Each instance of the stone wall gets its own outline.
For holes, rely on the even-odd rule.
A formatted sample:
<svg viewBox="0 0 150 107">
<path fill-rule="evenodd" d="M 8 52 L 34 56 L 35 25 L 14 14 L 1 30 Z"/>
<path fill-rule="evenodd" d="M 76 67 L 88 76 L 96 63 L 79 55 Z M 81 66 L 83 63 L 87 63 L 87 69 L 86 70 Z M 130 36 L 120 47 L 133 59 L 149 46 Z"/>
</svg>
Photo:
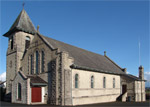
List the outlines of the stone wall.
<svg viewBox="0 0 150 107">
<path fill-rule="evenodd" d="M 28 104 L 28 99 L 29 101 L 28 96 L 28 90 L 27 92 L 28 88 L 28 84 L 29 86 L 27 79 L 25 79 L 19 74 L 21 73 L 17 73 L 16 77 L 15 78 L 12 83 L 12 103 L 17 103 Z M 21 85 L 21 99 L 18 99 L 18 83 L 22 84 Z"/>
<path fill-rule="evenodd" d="M 10 34 L 9 39 L 7 53 L 7 66 L 6 70 L 7 68 L 6 77 L 6 85 L 7 85 L 6 89 L 6 93 L 12 92 L 11 91 L 11 82 L 10 80 L 14 79 L 14 77 L 18 71 L 19 71 L 21 62 L 20 61 L 22 58 L 23 54 L 25 50 L 25 40 L 26 36 L 30 37 L 31 40 L 31 42 L 34 36 L 30 34 L 22 32 L 17 32 L 13 33 L 11 36 Z M 11 49 L 11 44 L 12 38 L 13 36 L 13 49 Z"/>
<path fill-rule="evenodd" d="M 29 35 L 25 33 L 24 33 L 19 32 L 15 34 L 15 41 L 16 50 L 12 50 L 15 52 L 11 53 L 10 54 L 9 46 L 7 53 L 7 83 L 8 85 L 11 79 L 14 79 L 14 76 L 17 74 L 16 80 L 14 81 L 13 82 L 13 98 L 12 102 L 19 103 L 25 103 L 30 104 L 31 100 L 31 89 L 29 85 L 30 84 L 29 80 L 23 80 L 17 73 L 18 70 L 19 72 L 20 66 L 22 71 L 25 75 L 37 75 L 47 82 L 48 82 L 48 86 L 46 86 L 43 90 L 45 98 L 44 101 L 51 104 L 56 105 L 77 105 L 88 104 L 104 102 L 109 102 L 116 101 L 117 97 L 120 96 L 121 92 L 121 86 L 124 84 L 128 85 L 127 86 L 127 96 L 131 96 L 132 100 L 136 99 L 137 101 L 137 96 L 143 96 L 139 98 L 141 99 L 142 97 L 144 102 L 144 88 L 142 88 L 142 92 L 139 92 L 140 88 L 136 90 L 135 88 L 138 82 L 134 82 L 134 81 L 124 77 L 119 78 L 121 77 L 118 75 L 108 74 L 89 71 L 74 69 L 69 68 L 73 64 L 74 60 L 75 59 L 71 58 L 67 52 L 60 52 L 58 48 L 54 50 L 52 49 L 44 43 L 40 36 L 36 35 L 35 35 L 33 39 L 32 35 Z M 22 101 L 17 101 L 17 96 L 15 96 L 16 90 L 15 92 L 17 82 L 21 82 L 23 86 L 24 91 L 23 92 L 23 97 Z M 28 49 L 25 52 L 25 38 L 27 35 L 31 37 L 31 41 L 32 41 Z M 45 55 L 44 60 L 44 72 L 42 72 L 41 67 L 41 53 L 43 50 Z M 79 88 L 75 88 L 75 74 L 79 74 Z M 36 57 L 36 52 L 37 50 L 39 54 L 38 69 L 38 75 L 36 72 L 36 60 L 35 55 Z M 94 76 L 94 88 L 90 87 L 91 76 Z M 31 74 L 31 55 L 33 55 L 33 74 Z M 103 77 L 106 77 L 106 88 L 103 88 Z M 115 88 L 113 88 L 113 78 L 115 78 Z M 143 82 L 141 87 L 145 87 L 145 82 Z M 135 93 L 137 93 L 136 98 L 135 98 L 134 97 Z M 12 61 L 12 66 L 11 66 L 10 62 Z M 8 90 L 9 89 L 7 84 L 7 89 Z M 140 95 L 138 94 L 141 93 Z"/>
<path fill-rule="evenodd" d="M 116 75 L 107 74 L 94 72 L 81 70 L 73 69 L 72 70 L 72 95 L 73 105 L 91 104 L 94 103 L 109 102 L 116 101 L 117 98 L 120 94 L 120 76 Z M 79 88 L 75 88 L 75 74 L 78 74 L 79 76 Z M 94 88 L 91 88 L 90 83 L 91 85 L 91 76 L 94 76 Z M 103 77 L 106 77 L 106 88 L 103 88 Z M 115 78 L 115 88 L 113 88 L 113 78 Z"/>
<path fill-rule="evenodd" d="M 25 53 L 23 58 L 21 62 L 22 71 L 26 74 L 24 75 L 37 75 L 41 78 L 47 82 L 49 84 L 44 88 L 45 96 L 44 94 L 45 98 L 46 99 L 44 99 L 46 103 L 50 103 L 56 105 L 56 84 L 57 86 L 56 81 L 56 75 L 51 76 L 53 75 L 52 74 L 57 72 L 58 70 L 56 69 L 57 63 L 55 59 L 57 59 L 58 56 L 56 50 L 53 50 L 46 45 L 41 39 L 39 36 L 35 35 L 35 36 L 26 53 Z M 38 74 L 36 72 L 36 56 L 35 58 L 36 54 L 35 54 L 36 52 L 37 50 L 39 54 L 38 65 L 39 65 L 38 70 L 39 71 Z M 42 65 L 41 58 L 42 51 L 44 51 L 44 72 L 42 72 L 41 65 Z M 33 74 L 31 74 L 31 54 L 33 57 L 33 62 L 32 67 L 33 65 L 33 71 L 32 69 Z M 55 64 L 53 63 L 52 65 L 52 63 L 54 60 Z M 52 87 L 52 84 L 54 86 Z M 55 89 L 51 89 L 53 88 L 54 88 Z M 53 69 L 52 67 L 53 65 Z M 52 80 L 53 79 L 55 80 Z"/>
<path fill-rule="evenodd" d="M 63 51 L 60 56 L 61 56 L 61 69 L 62 67 L 61 72 L 59 75 L 63 76 L 61 78 L 60 84 L 62 84 L 61 87 L 62 100 L 61 105 L 72 105 L 72 81 L 71 83 L 72 75 L 71 77 L 72 72 L 70 67 L 73 63 L 73 59 L 71 56 L 70 58 L 68 53 Z"/>
<path fill-rule="evenodd" d="M 127 85 L 127 100 L 130 96 L 130 101 L 145 101 L 145 81 L 137 81 L 133 79 L 132 79 L 122 76 L 121 79 L 121 83 L 122 85 L 125 84 Z"/>
<path fill-rule="evenodd" d="M 129 96 L 130 98 L 130 100 L 133 101 L 135 100 L 135 87 L 134 80 L 130 78 L 124 77 L 126 76 L 121 76 L 121 95 L 122 93 L 122 85 L 126 85 L 127 87 L 127 96 L 125 100 L 126 101 Z"/>
<path fill-rule="evenodd" d="M 135 81 L 135 101 L 139 102 L 140 101 L 145 101 L 145 82 L 143 81 Z"/>
</svg>

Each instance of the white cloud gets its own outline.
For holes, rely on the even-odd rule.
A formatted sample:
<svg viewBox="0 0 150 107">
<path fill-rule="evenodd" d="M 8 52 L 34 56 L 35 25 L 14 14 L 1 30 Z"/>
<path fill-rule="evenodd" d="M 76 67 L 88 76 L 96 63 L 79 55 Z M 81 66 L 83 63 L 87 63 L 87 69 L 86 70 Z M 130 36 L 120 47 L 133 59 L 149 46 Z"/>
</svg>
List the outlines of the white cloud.
<svg viewBox="0 0 150 107">
<path fill-rule="evenodd" d="M 127 74 L 130 74 L 130 72 L 127 72 Z"/>
<path fill-rule="evenodd" d="M 147 80 L 146 83 L 146 87 L 150 87 L 150 72 L 145 72 L 144 75 L 145 80 Z"/>
<path fill-rule="evenodd" d="M 145 72 L 144 75 L 145 79 L 148 81 L 150 81 L 150 72 Z"/>
<path fill-rule="evenodd" d="M 150 72 L 145 72 L 146 75 L 150 75 Z"/>
<path fill-rule="evenodd" d="M 5 81 L 6 79 L 6 72 L 5 72 L 1 74 L 0 75 L 0 81 Z"/>
</svg>

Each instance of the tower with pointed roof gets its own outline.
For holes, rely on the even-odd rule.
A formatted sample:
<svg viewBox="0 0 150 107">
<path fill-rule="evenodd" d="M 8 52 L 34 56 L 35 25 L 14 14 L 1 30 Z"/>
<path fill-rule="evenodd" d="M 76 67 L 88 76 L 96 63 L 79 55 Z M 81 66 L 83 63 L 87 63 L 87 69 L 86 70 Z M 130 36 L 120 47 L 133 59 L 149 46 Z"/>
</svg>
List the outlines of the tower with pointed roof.
<svg viewBox="0 0 150 107">
<path fill-rule="evenodd" d="M 39 25 L 37 28 L 37 32 L 29 17 L 23 8 L 19 15 L 9 30 L 3 35 L 9 39 L 7 53 L 7 65 L 6 82 L 7 84 L 6 89 L 6 93 L 11 96 L 11 103 L 32 104 L 45 104 L 49 103 L 53 105 L 70 106 L 76 105 L 91 104 L 105 102 L 113 102 L 117 100 L 124 101 L 145 101 L 145 90 L 144 69 L 141 65 L 139 68 L 139 77 L 134 76 L 127 73 L 126 74 L 127 70 L 122 68 L 107 56 L 105 50 L 104 56 L 65 43 L 48 37 L 46 37 L 39 33 Z M 5 96 L 9 99 L 10 97 Z"/>
<path fill-rule="evenodd" d="M 20 68 L 21 70 L 20 66 L 20 62 L 24 53 L 28 48 L 32 40 L 33 39 L 36 32 L 35 28 L 30 19 L 28 15 L 24 9 L 22 9 L 22 10 L 17 18 L 11 27 L 8 32 L 6 32 L 3 36 L 7 37 L 9 39 L 8 43 L 7 56 L 7 64 L 6 81 L 6 93 L 10 93 L 11 91 L 11 82 L 14 78 L 17 72 L 18 72 Z"/>
</svg>

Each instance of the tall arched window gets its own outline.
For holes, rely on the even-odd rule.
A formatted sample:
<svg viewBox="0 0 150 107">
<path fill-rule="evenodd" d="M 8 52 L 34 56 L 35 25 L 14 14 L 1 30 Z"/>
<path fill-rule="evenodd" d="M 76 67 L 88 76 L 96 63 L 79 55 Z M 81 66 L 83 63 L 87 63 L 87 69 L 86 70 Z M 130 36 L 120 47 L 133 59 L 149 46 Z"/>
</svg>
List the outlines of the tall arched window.
<svg viewBox="0 0 150 107">
<path fill-rule="evenodd" d="M 115 88 L 115 78 L 113 78 L 113 88 Z"/>
<path fill-rule="evenodd" d="M 44 72 L 44 59 L 45 55 L 43 50 L 41 53 L 41 72 Z"/>
<path fill-rule="evenodd" d="M 39 64 L 38 66 L 38 61 L 39 57 L 38 59 L 39 55 L 38 51 L 36 51 L 36 74 L 38 74 L 38 68 Z"/>
<path fill-rule="evenodd" d="M 31 54 L 30 59 L 30 71 L 32 75 L 33 73 L 33 56 Z"/>
<path fill-rule="evenodd" d="M 75 88 L 78 88 L 78 83 L 79 79 L 78 78 L 78 74 L 75 74 Z"/>
<path fill-rule="evenodd" d="M 94 76 L 91 76 L 91 88 L 94 88 Z"/>
<path fill-rule="evenodd" d="M 21 100 L 21 85 L 22 84 L 18 83 L 18 100 Z"/>
<path fill-rule="evenodd" d="M 27 49 L 29 47 L 30 43 L 30 37 L 28 36 L 26 36 L 25 43 L 25 49 Z"/>
<path fill-rule="evenodd" d="M 103 88 L 106 88 L 106 77 L 103 77 Z"/>
<path fill-rule="evenodd" d="M 11 39 L 10 38 L 11 44 L 11 49 L 13 49 L 14 42 L 13 37 L 13 35 Z"/>
</svg>

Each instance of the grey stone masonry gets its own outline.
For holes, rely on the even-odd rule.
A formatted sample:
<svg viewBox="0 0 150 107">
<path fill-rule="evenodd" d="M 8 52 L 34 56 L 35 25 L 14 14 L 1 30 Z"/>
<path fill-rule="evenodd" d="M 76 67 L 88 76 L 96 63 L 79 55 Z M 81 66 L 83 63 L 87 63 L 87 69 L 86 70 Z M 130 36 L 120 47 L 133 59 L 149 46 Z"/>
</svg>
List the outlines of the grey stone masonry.
<svg viewBox="0 0 150 107">
<path fill-rule="evenodd" d="M 143 66 L 140 66 L 139 69 L 139 78 L 142 80 L 144 80 L 144 70 Z"/>
<path fill-rule="evenodd" d="M 16 74 L 19 70 L 21 66 L 21 60 L 25 52 L 25 41 L 27 36 L 30 37 L 30 41 L 31 43 L 34 36 L 30 34 L 22 32 L 16 32 L 12 34 L 9 37 L 9 42 L 7 52 L 7 64 L 6 68 L 7 66 L 6 70 L 7 68 L 6 77 L 6 86 L 7 84 L 6 93 L 12 92 L 11 91 L 11 82 L 9 81 L 13 80 Z"/>
</svg>

